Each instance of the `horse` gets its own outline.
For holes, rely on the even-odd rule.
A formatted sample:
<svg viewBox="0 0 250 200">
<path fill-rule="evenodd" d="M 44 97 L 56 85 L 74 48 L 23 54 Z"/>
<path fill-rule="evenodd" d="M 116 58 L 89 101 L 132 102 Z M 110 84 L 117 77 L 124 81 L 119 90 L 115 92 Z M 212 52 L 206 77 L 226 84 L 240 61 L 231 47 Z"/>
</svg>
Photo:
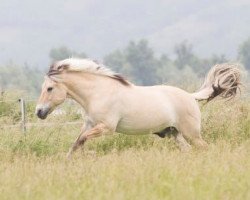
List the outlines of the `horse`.
<svg viewBox="0 0 250 200">
<path fill-rule="evenodd" d="M 240 90 L 241 80 L 241 73 L 237 64 L 224 63 L 213 66 L 208 73 L 203 84 L 197 92 L 190 93 L 176 87 L 164 85 L 146 86 L 138 86 L 130 82 L 122 76 L 114 72 L 104 65 L 89 59 L 84 59 L 71 58 L 58 61 L 51 65 L 43 83 L 41 93 L 36 106 L 36 114 L 39 118 L 44 119 L 59 105 L 63 103 L 68 97 L 79 103 L 84 110 L 86 115 L 85 120 L 78 137 L 69 150 L 67 157 L 70 158 L 73 152 L 76 150 L 88 140 L 103 135 L 115 133 L 132 134 L 155 134 L 163 138 L 166 136 L 174 136 L 175 140 L 181 151 L 189 151 L 191 147 L 190 143 L 199 148 L 207 148 L 208 144 L 202 139 L 201 132 L 201 115 L 198 102 L 204 100 L 209 102 L 216 97 L 219 96 L 225 99 L 232 99 Z"/>
</svg>

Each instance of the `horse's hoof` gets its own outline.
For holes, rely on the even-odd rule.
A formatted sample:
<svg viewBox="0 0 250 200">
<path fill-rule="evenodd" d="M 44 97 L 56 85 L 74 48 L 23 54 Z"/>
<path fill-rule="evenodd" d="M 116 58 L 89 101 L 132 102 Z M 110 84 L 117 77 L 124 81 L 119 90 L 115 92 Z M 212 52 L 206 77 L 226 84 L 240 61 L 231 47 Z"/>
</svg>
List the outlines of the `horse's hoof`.
<svg viewBox="0 0 250 200">
<path fill-rule="evenodd" d="M 72 158 L 72 154 L 71 153 L 67 153 L 66 158 L 67 160 L 71 160 Z"/>
</svg>

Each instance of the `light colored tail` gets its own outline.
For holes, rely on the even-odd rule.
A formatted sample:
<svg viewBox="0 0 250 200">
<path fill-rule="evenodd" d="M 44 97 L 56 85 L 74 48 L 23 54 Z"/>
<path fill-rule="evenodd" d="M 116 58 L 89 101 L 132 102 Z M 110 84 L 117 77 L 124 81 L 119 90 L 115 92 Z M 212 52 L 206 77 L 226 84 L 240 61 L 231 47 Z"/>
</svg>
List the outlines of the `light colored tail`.
<svg viewBox="0 0 250 200">
<path fill-rule="evenodd" d="M 203 84 L 200 89 L 196 92 L 191 94 L 194 96 L 196 100 L 205 100 L 209 101 L 213 99 L 217 96 L 219 96 L 226 99 L 230 99 L 234 97 L 240 90 L 241 80 L 241 73 L 239 69 L 237 64 L 223 63 L 225 64 L 218 64 L 212 67 L 208 73 L 206 78 Z"/>
</svg>

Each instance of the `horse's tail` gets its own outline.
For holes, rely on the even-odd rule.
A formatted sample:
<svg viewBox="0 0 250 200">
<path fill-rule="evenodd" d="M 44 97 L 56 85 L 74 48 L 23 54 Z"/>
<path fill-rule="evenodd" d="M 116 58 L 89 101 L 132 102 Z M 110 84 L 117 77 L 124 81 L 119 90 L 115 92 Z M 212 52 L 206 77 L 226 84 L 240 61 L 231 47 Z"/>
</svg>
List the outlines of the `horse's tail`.
<svg viewBox="0 0 250 200">
<path fill-rule="evenodd" d="M 234 97 L 240 90 L 241 80 L 241 73 L 239 69 L 237 64 L 233 64 L 226 63 L 222 64 L 218 64 L 212 67 L 208 73 L 206 78 L 203 84 L 200 89 L 196 92 L 191 94 L 194 96 L 196 100 L 205 100 L 209 101 L 213 99 L 217 96 L 219 96 L 226 99 L 230 99 Z"/>
</svg>

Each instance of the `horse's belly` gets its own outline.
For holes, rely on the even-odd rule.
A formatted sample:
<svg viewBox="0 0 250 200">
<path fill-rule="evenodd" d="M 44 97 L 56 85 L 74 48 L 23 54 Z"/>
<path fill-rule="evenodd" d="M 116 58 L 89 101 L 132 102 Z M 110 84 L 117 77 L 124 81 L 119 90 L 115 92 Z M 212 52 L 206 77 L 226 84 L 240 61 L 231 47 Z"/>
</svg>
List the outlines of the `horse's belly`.
<svg viewBox="0 0 250 200">
<path fill-rule="evenodd" d="M 116 132 L 127 134 L 148 134 L 158 132 L 166 128 L 167 127 L 174 126 L 175 122 L 174 117 L 169 111 L 166 115 L 165 111 L 164 113 L 150 113 L 146 115 L 140 115 L 140 114 L 123 118 L 118 124 L 117 127 Z"/>
<path fill-rule="evenodd" d="M 170 127 L 170 125 L 166 124 L 164 124 L 160 126 L 150 127 L 123 127 L 121 126 L 116 129 L 116 132 L 130 135 L 136 135 L 149 134 L 159 132 L 166 128 L 166 127 Z"/>
</svg>

